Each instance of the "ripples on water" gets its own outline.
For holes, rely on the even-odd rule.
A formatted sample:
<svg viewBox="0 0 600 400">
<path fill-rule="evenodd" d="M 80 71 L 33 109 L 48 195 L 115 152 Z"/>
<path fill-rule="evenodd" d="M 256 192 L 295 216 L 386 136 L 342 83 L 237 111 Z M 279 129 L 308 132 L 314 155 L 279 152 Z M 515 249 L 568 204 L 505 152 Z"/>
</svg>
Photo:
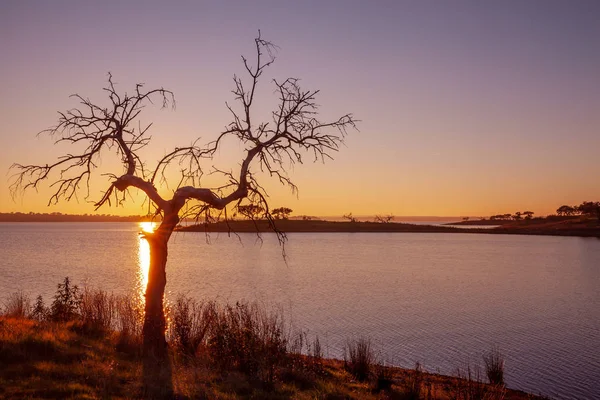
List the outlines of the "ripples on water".
<svg viewBox="0 0 600 400">
<path fill-rule="evenodd" d="M 280 247 L 272 235 L 265 235 L 262 245 L 253 234 L 241 234 L 242 240 L 222 234 L 213 234 L 208 245 L 203 234 L 179 233 L 171 238 L 167 276 L 169 297 L 178 292 L 201 299 L 239 300 L 246 299 L 281 305 L 297 327 L 309 330 L 309 336 L 318 334 L 327 356 L 342 357 L 344 341 L 353 336 L 368 335 L 386 360 L 409 368 L 418 360 L 429 370 L 451 374 L 468 363 L 481 365 L 481 354 L 497 344 L 506 358 L 506 379 L 510 387 L 562 398 L 600 398 L 598 349 L 600 345 L 600 240 L 579 238 L 462 234 L 369 233 L 290 234 L 287 246 L 288 264 L 284 263 Z M 5 223 L 0 225 L 0 293 L 23 289 L 33 297 L 40 293 L 49 302 L 58 283 L 66 276 L 116 293 L 141 292 L 147 275 L 140 266 L 149 264 L 147 243 L 138 236 L 139 226 L 123 223 Z"/>
</svg>

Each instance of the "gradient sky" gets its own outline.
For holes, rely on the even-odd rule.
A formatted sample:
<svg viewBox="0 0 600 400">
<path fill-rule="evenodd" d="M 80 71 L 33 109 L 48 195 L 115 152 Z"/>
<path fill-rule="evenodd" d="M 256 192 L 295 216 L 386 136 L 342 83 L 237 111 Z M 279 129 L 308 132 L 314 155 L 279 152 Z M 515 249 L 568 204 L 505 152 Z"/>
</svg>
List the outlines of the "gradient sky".
<svg viewBox="0 0 600 400">
<path fill-rule="evenodd" d="M 304 88 L 321 90 L 319 99 L 323 120 L 351 112 L 362 122 L 331 163 L 296 166 L 291 173 L 300 190 L 298 199 L 274 182 L 268 184 L 272 206 L 288 205 L 298 214 L 323 215 L 392 213 L 396 215 L 485 215 L 529 209 L 541 215 L 553 212 L 560 204 L 577 204 L 584 200 L 600 200 L 600 1 L 555 1 L 213 1 L 43 1 L 9 0 L 0 2 L 0 172 L 0 211 L 92 213 L 94 208 L 84 201 L 46 208 L 49 193 L 45 188 L 12 202 L 8 190 L 9 168 L 12 163 L 49 163 L 69 148 L 53 148 L 51 140 L 34 135 L 57 122 L 57 113 L 77 105 L 68 95 L 77 92 L 105 106 L 101 91 L 109 70 L 121 90 L 130 90 L 138 82 L 173 89 L 178 104 L 175 112 L 148 107 L 142 121 L 155 121 L 152 146 L 145 154 L 149 162 L 201 135 L 204 142 L 214 138 L 230 120 L 224 102 L 231 99 L 232 75 L 243 72 L 240 55 L 253 56 L 253 40 L 258 30 L 281 48 L 267 78 L 299 77 Z M 235 166 L 241 158 L 240 147 L 228 142 L 217 161 L 223 167 Z M 266 78 L 261 80 L 259 110 L 265 114 L 274 89 Z M 100 213 L 129 214 L 142 212 L 139 201 L 125 208 L 102 208 Z M 102 167 L 109 169 L 114 160 L 105 156 Z M 106 181 L 102 178 L 93 185 L 97 191 Z"/>
</svg>

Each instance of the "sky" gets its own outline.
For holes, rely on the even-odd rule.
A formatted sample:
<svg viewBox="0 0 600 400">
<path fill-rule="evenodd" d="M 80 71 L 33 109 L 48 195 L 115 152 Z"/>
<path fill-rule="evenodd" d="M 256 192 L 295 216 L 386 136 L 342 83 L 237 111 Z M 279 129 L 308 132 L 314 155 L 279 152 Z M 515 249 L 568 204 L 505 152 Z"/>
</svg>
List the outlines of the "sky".
<svg viewBox="0 0 600 400">
<path fill-rule="evenodd" d="M 215 138 L 231 120 L 224 102 L 232 102 L 233 74 L 244 75 L 240 55 L 253 56 L 256 32 L 278 45 L 277 60 L 260 81 L 256 118 L 268 119 L 269 107 L 275 102 L 272 78 L 298 77 L 304 89 L 319 89 L 320 118 L 327 121 L 351 112 L 359 120 L 358 131 L 351 132 L 332 162 L 296 165 L 289 172 L 300 190 L 296 196 L 273 180 L 265 182 L 272 207 L 289 206 L 296 215 L 389 214 L 400 216 L 482 216 L 528 210 L 545 216 L 561 205 L 600 199 L 600 134 L 600 1 L 557 1 L 289 1 L 43 1 L 0 1 L 0 212 L 43 212 L 94 213 L 94 207 L 84 199 L 47 207 L 51 193 L 47 186 L 12 199 L 9 192 L 12 162 L 46 164 L 73 150 L 36 133 L 57 123 L 58 112 L 78 106 L 69 95 L 78 93 L 100 105 L 108 105 L 102 91 L 110 71 L 119 90 L 130 91 L 140 82 L 148 88 L 163 87 L 174 91 L 177 104 L 175 111 L 148 106 L 140 119 L 152 123 L 152 143 L 143 155 L 150 164 L 175 147 L 187 145 L 199 136 L 204 144 Z M 213 164 L 221 168 L 235 169 L 241 161 L 243 147 L 228 141 Z M 97 213 L 134 214 L 144 212 L 141 197 L 134 195 L 124 207 L 104 207 Z M 105 176 L 93 179 L 91 201 L 109 184 Z M 102 159 L 101 171 L 117 170 L 115 157 L 107 153 Z"/>
</svg>

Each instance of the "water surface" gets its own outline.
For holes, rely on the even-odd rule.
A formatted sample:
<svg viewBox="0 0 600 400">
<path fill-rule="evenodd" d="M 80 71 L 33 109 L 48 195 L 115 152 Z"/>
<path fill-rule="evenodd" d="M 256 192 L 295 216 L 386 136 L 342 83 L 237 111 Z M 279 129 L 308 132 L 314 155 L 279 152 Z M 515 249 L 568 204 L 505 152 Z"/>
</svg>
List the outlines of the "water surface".
<svg viewBox="0 0 600 400">
<path fill-rule="evenodd" d="M 600 389 L 597 379 L 600 375 L 600 241 L 588 238 L 504 235 L 421 233 L 291 233 L 286 247 L 287 265 L 273 235 L 264 235 L 261 243 L 252 233 L 229 237 L 225 234 L 212 234 L 208 243 L 204 233 L 177 233 L 171 239 L 167 276 L 169 297 L 180 292 L 199 299 L 219 299 L 225 301 L 256 300 L 281 306 L 296 326 L 308 331 L 309 336 L 318 335 L 327 356 L 342 357 L 344 343 L 349 338 L 365 335 L 372 339 L 375 348 L 387 362 L 409 367 L 418 361 L 428 370 L 451 374 L 468 363 L 481 365 L 481 354 L 497 344 L 506 359 L 506 380 L 510 387 L 560 398 L 600 398 Z M 22 289 L 32 296 L 42 293 L 47 303 L 64 276 L 117 293 L 126 293 L 139 288 L 143 275 L 140 269 L 147 249 L 138 234 L 140 227 L 130 223 L 0 223 L 0 294 Z"/>
</svg>

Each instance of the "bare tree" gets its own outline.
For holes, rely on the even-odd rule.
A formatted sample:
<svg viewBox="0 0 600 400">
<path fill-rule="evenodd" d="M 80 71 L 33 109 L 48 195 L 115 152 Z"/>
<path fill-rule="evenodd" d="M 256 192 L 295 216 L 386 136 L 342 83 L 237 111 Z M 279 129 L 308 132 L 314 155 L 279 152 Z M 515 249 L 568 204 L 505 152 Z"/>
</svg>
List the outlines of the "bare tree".
<svg viewBox="0 0 600 400">
<path fill-rule="evenodd" d="M 388 223 L 392 222 L 395 218 L 395 216 L 391 214 L 387 215 L 376 215 L 374 221 L 374 222 L 381 223 Z"/>
<path fill-rule="evenodd" d="M 343 218 L 347 220 L 352 223 L 353 223 L 357 222 L 356 218 L 353 216 L 351 212 L 350 213 L 343 215 Z"/>
<path fill-rule="evenodd" d="M 167 359 L 168 349 L 165 337 L 165 318 L 163 307 L 169 238 L 182 217 L 192 215 L 208 219 L 227 218 L 227 206 L 239 205 L 242 200 L 262 207 L 266 218 L 273 224 L 265 190 L 259 182 L 258 170 L 274 178 L 294 191 L 298 190 L 286 172 L 286 166 L 304 162 L 303 156 L 307 153 L 316 161 L 328 160 L 339 147 L 349 129 L 355 128 L 356 119 L 349 113 L 334 120 L 322 122 L 317 117 L 318 106 L 315 100 L 319 90 L 301 90 L 298 79 L 290 78 L 282 81 L 272 80 L 279 102 L 271 114 L 271 121 L 258 122 L 254 119 L 253 110 L 259 79 L 274 60 L 275 45 L 261 38 L 260 32 L 255 41 L 255 63 L 241 56 L 247 79 L 234 76 L 233 94 L 237 107 L 227 104 L 232 120 L 213 141 L 202 147 L 197 141 L 188 146 L 175 148 L 156 163 L 151 170 L 141 158 L 140 150 L 150 143 L 149 129 L 152 125 L 140 125 L 139 116 L 145 106 L 157 99 L 166 107 L 174 105 L 173 92 L 162 88 L 146 91 L 142 84 L 137 84 L 132 94 L 118 92 L 110 74 L 104 90 L 108 97 L 108 107 L 101 107 L 79 94 L 73 95 L 80 103 L 79 107 L 59 114 L 58 126 L 41 132 L 56 139 L 56 144 L 86 145 L 83 151 L 69 152 L 51 164 L 29 165 L 15 164 L 10 168 L 15 172 L 11 186 L 13 195 L 37 188 L 47 181 L 54 190 L 49 200 L 49 204 L 72 200 L 78 196 L 90 197 L 90 177 L 98 172 L 98 161 L 103 154 L 112 152 L 120 155 L 121 169 L 110 174 L 107 188 L 95 203 L 96 210 L 113 201 L 118 205 L 127 199 L 127 193 L 132 187 L 141 190 L 152 205 L 154 214 L 161 217 L 161 223 L 153 233 L 145 234 L 150 246 L 150 263 L 143 330 L 144 366 Z M 200 187 L 200 179 L 205 171 L 203 164 L 213 157 L 228 136 L 238 140 L 246 148 L 237 173 L 215 170 L 209 172 L 222 174 L 225 183 L 220 187 Z M 177 166 L 181 172 L 181 178 L 169 198 L 159 194 L 158 186 L 167 184 L 167 168 Z M 286 239 L 283 233 L 277 233 L 281 242 Z"/>
</svg>

